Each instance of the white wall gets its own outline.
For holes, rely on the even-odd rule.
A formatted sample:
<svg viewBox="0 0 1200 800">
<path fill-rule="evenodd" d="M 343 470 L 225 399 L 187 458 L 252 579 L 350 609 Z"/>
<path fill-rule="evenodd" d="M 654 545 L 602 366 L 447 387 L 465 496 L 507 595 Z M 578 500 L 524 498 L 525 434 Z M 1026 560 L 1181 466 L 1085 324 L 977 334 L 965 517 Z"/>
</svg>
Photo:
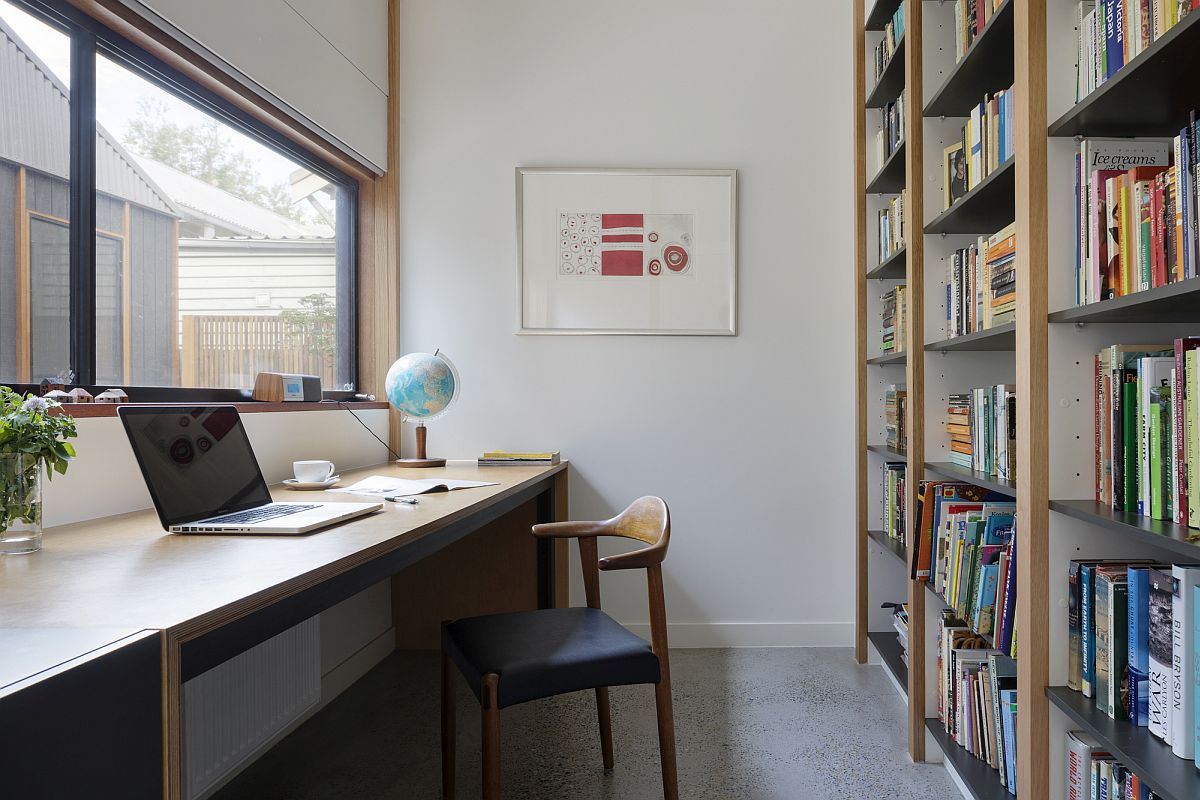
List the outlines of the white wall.
<svg viewBox="0 0 1200 800">
<path fill-rule="evenodd" d="M 812 0 L 620 0 L 590 4 L 549 0 L 407 0 L 402 4 L 403 350 L 443 349 L 459 367 L 465 387 L 460 403 L 445 420 L 430 426 L 430 448 L 438 455 L 473 457 L 486 448 L 558 448 L 572 460 L 572 517 L 605 517 L 643 493 L 661 494 L 672 507 L 675 539 L 667 563 L 668 610 L 674 644 L 849 644 L 853 633 L 853 411 L 852 143 L 850 5 Z M 629 166 L 738 169 L 740 193 L 739 337 L 516 337 L 514 170 L 516 166 Z M 628 624 L 647 620 L 641 576 L 604 577 L 606 608 Z"/>
<path fill-rule="evenodd" d="M 388 75 L 387 70 L 387 0 L 202 0 L 122 0 L 125 4 L 191 44 L 198 44 L 226 63 L 232 75 L 260 86 L 324 130 L 346 147 L 382 170 L 386 165 Z"/>
</svg>

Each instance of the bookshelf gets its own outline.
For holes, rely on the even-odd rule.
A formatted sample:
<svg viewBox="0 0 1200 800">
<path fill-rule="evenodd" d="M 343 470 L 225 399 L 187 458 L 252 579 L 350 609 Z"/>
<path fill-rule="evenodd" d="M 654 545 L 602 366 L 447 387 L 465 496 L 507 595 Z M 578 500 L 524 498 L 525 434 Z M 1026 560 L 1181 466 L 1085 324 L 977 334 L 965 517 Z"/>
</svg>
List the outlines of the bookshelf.
<svg viewBox="0 0 1200 800">
<path fill-rule="evenodd" d="M 1046 0 L 1003 0 L 960 59 L 955 57 L 955 14 L 953 2 L 906 0 L 902 80 L 886 75 L 876 86 L 867 86 L 875 35 L 869 20 L 885 18 L 881 4 L 855 0 L 856 108 L 871 107 L 905 92 L 904 182 L 880 184 L 885 165 L 870 165 L 870 115 L 856 114 L 856 249 L 858 284 L 858 420 L 857 586 L 859 630 L 855 650 L 863 664 L 869 641 L 891 674 L 881 628 L 867 625 L 866 607 L 886 569 L 867 557 L 868 546 L 899 566 L 909 606 L 907 690 L 909 755 L 916 761 L 944 761 L 969 797 L 1011 798 L 996 771 L 954 742 L 938 719 L 936 624 L 945 603 L 926 582 L 908 579 L 918 484 L 925 477 L 964 481 L 1015 498 L 1018 510 L 1016 619 L 1021 632 L 1017 674 L 1019 705 L 1016 742 L 1021 798 L 1052 797 L 1048 760 L 1048 662 L 1051 607 L 1048 576 L 1049 446 L 1045 432 L 1048 421 L 1047 199 L 1046 195 L 1047 121 Z M 945 258 L 1013 223 L 1017 229 L 1017 314 L 1014 322 L 952 338 L 946 326 Z M 944 425 L 949 395 L 998 384 L 1017 385 L 1017 481 L 1006 481 L 952 464 Z M 943 207 L 943 151 L 959 139 L 970 109 L 992 93 L 1013 87 L 1014 153 L 947 208 Z M 880 322 L 870 314 L 877 279 L 902 280 L 908 289 L 907 350 L 889 365 L 869 350 Z M 866 257 L 876 246 L 872 210 L 878 205 L 870 190 L 883 185 L 906 190 L 905 249 L 880 265 Z M 894 543 L 880 530 L 877 485 L 884 459 L 906 459 L 907 543 Z M 878 383 L 901 362 L 908 394 L 905 452 L 880 450 L 882 407 Z"/>
<path fill-rule="evenodd" d="M 903 190 L 904 184 L 905 143 L 901 142 L 893 153 L 882 165 L 866 188 L 868 194 L 893 194 Z"/>
<path fill-rule="evenodd" d="M 908 668 L 903 659 L 903 649 L 897 633 L 879 632 L 868 633 L 868 638 L 879 654 L 883 668 L 890 674 L 902 693 L 906 694 L 908 679 Z"/>
</svg>

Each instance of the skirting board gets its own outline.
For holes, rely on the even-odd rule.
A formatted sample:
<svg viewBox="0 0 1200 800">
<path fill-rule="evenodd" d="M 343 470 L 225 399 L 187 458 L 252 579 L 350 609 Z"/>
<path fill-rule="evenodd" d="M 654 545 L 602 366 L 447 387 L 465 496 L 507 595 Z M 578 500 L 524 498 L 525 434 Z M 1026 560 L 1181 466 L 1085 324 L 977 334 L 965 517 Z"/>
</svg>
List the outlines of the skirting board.
<svg viewBox="0 0 1200 800">
<path fill-rule="evenodd" d="M 264 744 L 243 762 L 237 770 L 232 772 L 206 792 L 204 798 L 212 796 L 279 742 L 317 713 L 395 650 L 395 628 L 389 628 L 321 677 L 321 701 Z"/>
<path fill-rule="evenodd" d="M 849 647 L 853 645 L 854 626 L 852 622 L 822 623 L 668 623 L 668 641 L 671 648 L 786 647 Z M 623 623 L 630 630 L 648 640 L 650 636 L 649 623 Z"/>
</svg>

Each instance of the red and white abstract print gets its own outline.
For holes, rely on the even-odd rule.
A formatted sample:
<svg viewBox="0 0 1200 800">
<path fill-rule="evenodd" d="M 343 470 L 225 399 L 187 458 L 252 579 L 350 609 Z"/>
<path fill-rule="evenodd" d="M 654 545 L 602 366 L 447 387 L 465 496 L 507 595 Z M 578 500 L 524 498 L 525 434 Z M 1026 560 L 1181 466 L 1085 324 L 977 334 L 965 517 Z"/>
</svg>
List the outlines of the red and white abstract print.
<svg viewBox="0 0 1200 800">
<path fill-rule="evenodd" d="M 594 211 L 590 212 L 559 212 L 559 278 L 597 277 L 652 277 L 691 274 L 695 268 L 692 214 L 620 213 Z"/>
</svg>

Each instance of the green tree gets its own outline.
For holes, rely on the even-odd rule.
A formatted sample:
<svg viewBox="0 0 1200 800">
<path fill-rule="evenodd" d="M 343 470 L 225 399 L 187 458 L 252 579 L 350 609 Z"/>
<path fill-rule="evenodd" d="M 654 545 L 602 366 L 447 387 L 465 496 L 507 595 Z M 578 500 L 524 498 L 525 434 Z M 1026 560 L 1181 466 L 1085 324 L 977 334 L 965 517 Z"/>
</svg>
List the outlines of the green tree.
<svg viewBox="0 0 1200 800">
<path fill-rule="evenodd" d="M 123 144 L 135 153 L 159 162 L 219 188 L 239 198 L 271 210 L 297 222 L 309 222 L 299 207 L 293 204 L 286 184 L 267 185 L 260 181 L 254 161 L 239 149 L 223 131 L 223 126 L 215 120 L 182 125 L 170 119 L 168 106 L 162 101 L 144 97 L 138 101 L 138 114 L 131 122 L 123 138 Z"/>
</svg>

